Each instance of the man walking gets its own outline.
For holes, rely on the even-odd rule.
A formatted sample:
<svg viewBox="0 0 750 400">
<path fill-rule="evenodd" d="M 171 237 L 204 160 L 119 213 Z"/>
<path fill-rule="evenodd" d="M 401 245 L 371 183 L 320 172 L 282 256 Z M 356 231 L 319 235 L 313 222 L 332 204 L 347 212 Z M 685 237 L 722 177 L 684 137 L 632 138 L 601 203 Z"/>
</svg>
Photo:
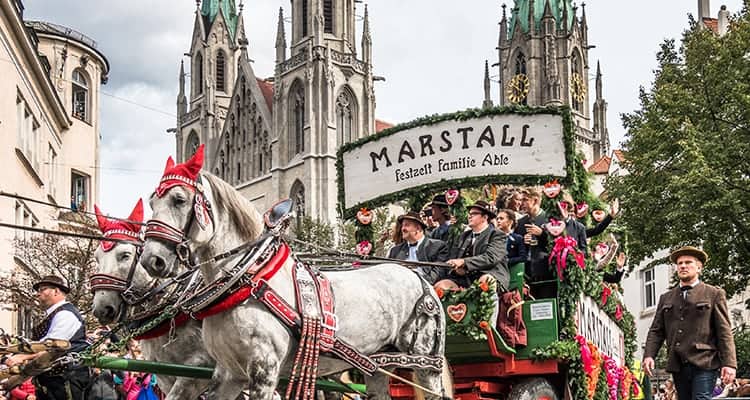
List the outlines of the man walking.
<svg viewBox="0 0 750 400">
<path fill-rule="evenodd" d="M 648 334 L 644 354 L 643 367 L 646 373 L 651 375 L 654 368 L 654 359 L 664 341 L 666 341 L 668 358 L 666 370 L 672 373 L 679 400 L 697 400 L 710 399 L 719 368 L 722 380 L 726 385 L 734 380 L 737 366 L 735 348 L 724 290 L 701 282 L 699 276 L 704 265 L 708 259 L 708 255 L 700 249 L 688 245 L 670 253 L 670 261 L 676 265 L 679 285 L 660 296 L 655 316 Z"/>
<path fill-rule="evenodd" d="M 401 227 L 401 231 L 403 239 L 402 243 L 393 247 L 389 253 L 389 258 L 412 261 L 435 262 L 443 262 L 447 260 L 449 251 L 446 243 L 440 240 L 430 238 L 425 236 L 426 225 L 421 219 L 419 214 L 415 212 L 409 212 L 398 217 L 398 222 Z M 430 284 L 434 284 L 441 275 L 441 269 L 437 267 L 420 267 L 419 270 L 423 276 Z"/>
<path fill-rule="evenodd" d="M 80 352 L 87 347 L 84 321 L 78 309 L 72 304 L 66 301 L 66 295 L 71 291 L 63 279 L 54 275 L 44 277 L 33 285 L 34 289 L 40 302 L 47 307 L 45 319 L 34 328 L 32 340 L 41 341 L 49 339 L 69 340 L 71 347 L 69 352 Z M 83 400 L 90 379 L 88 367 L 72 367 L 62 370 L 53 369 L 34 378 L 34 383 L 37 389 L 36 396 L 38 400 Z M 10 357 L 5 362 L 9 367 L 20 364 L 36 357 L 41 353 L 36 354 L 17 354 Z"/>
</svg>

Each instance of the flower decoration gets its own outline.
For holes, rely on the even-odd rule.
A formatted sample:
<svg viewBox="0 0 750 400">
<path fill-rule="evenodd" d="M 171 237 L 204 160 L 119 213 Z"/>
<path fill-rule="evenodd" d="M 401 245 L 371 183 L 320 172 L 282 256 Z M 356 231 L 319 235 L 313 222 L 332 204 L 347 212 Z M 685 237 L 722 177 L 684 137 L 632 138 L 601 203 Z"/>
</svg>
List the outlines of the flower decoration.
<svg viewBox="0 0 750 400">
<path fill-rule="evenodd" d="M 362 241 L 357 244 L 356 249 L 357 253 L 362 256 L 366 256 L 369 255 L 372 249 L 372 244 L 368 241 Z"/>
<path fill-rule="evenodd" d="M 601 307 L 605 306 L 609 297 L 612 293 L 612 292 L 609 286 L 603 285 L 601 296 Z"/>
<path fill-rule="evenodd" d="M 550 265 L 556 265 L 559 280 L 563 282 L 563 273 L 567 266 L 567 255 L 573 255 L 576 262 L 581 269 L 585 268 L 584 259 L 586 255 L 578 249 L 576 240 L 573 237 L 561 236 L 556 239 L 552 250 L 549 257 L 549 261 Z"/>
<path fill-rule="evenodd" d="M 485 292 L 489 291 L 489 285 L 487 281 L 482 281 L 479 286 L 482 291 Z"/>
</svg>

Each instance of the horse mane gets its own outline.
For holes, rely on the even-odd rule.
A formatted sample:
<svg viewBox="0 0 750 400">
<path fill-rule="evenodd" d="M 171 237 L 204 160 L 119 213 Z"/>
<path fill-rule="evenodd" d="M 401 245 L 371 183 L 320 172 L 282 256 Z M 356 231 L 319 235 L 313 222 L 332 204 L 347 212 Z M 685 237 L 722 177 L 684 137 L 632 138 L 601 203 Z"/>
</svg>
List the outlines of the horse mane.
<svg viewBox="0 0 750 400">
<path fill-rule="evenodd" d="M 249 200 L 245 198 L 235 189 L 230 185 L 213 174 L 203 172 L 202 175 L 208 182 L 211 188 L 216 207 L 229 215 L 230 220 L 234 221 L 239 234 L 245 240 L 252 240 L 258 237 L 261 233 L 263 224 L 256 209 Z"/>
</svg>

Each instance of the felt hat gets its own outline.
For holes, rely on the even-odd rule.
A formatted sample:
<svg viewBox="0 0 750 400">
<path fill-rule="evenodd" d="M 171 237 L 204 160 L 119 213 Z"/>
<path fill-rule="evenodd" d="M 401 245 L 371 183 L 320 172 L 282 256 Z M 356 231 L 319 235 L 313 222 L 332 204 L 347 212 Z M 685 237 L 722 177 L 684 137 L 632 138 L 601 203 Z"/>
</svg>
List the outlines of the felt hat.
<svg viewBox="0 0 750 400">
<path fill-rule="evenodd" d="M 491 219 L 497 218 L 495 213 L 491 208 L 490 204 L 487 202 L 483 200 L 478 200 L 473 204 L 472 204 L 467 207 L 468 209 L 475 208 L 480 210 Z"/>
<path fill-rule="evenodd" d="M 401 223 L 406 219 L 413 221 L 417 223 L 421 226 L 423 230 L 427 228 L 427 226 L 422 220 L 420 217 L 419 213 L 412 211 L 411 211 L 399 216 L 397 219 L 399 223 Z"/>
<path fill-rule="evenodd" d="M 432 201 L 429 205 L 434 205 L 442 207 L 449 207 L 445 194 L 439 194 L 435 196 L 434 196 Z"/>
<path fill-rule="evenodd" d="M 48 275 L 33 284 L 33 290 L 38 291 L 40 286 L 51 286 L 59 288 L 63 292 L 67 294 L 70 290 L 66 283 L 64 279 L 58 276 L 54 275 Z"/>
<path fill-rule="evenodd" d="M 699 260 L 703 264 L 705 265 L 709 258 L 708 254 L 702 250 L 698 248 L 691 246 L 684 246 L 675 250 L 670 254 L 669 259 L 672 263 L 676 263 L 678 258 L 681 256 L 686 255 L 692 256 Z"/>
</svg>

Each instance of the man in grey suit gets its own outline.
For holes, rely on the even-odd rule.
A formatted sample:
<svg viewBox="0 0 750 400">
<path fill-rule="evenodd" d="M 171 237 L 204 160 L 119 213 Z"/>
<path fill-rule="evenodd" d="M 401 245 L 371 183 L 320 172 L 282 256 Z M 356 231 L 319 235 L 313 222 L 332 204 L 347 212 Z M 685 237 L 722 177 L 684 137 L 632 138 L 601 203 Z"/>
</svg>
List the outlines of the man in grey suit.
<svg viewBox="0 0 750 400">
<path fill-rule="evenodd" d="M 685 246 L 671 253 L 670 261 L 676 265 L 679 284 L 660 297 L 655 316 L 648 334 L 644 351 L 643 369 L 650 376 L 654 368 L 654 360 L 662 344 L 666 341 L 668 358 L 666 370 L 672 373 L 679 400 L 707 400 L 712 398 L 712 392 L 718 372 L 725 385 L 731 383 L 735 377 L 737 364 L 735 347 L 724 290 L 701 282 L 699 276 L 703 266 L 708 261 L 708 255 L 700 249 L 690 246 Z"/>
<path fill-rule="evenodd" d="M 414 261 L 433 262 L 444 262 L 448 259 L 449 253 L 446 243 L 442 241 L 426 237 L 424 232 L 427 227 L 417 212 L 408 212 L 398 217 L 398 222 L 401 227 L 403 242 L 393 247 L 389 253 L 388 257 L 394 259 Z M 439 267 L 419 267 L 418 270 L 422 275 L 430 284 L 434 284 L 442 274 L 442 269 Z"/>
<path fill-rule="evenodd" d="M 438 282 L 435 286 L 443 290 L 453 290 L 459 287 L 469 287 L 474 280 L 486 280 L 491 277 L 498 283 L 498 291 L 502 292 L 507 289 L 510 277 L 507 261 L 507 235 L 503 232 L 495 229 L 488 221 L 497 216 L 490 208 L 489 203 L 480 200 L 469 206 L 468 225 L 470 229 L 464 232 L 459 238 L 456 245 L 451 248 L 448 262 L 453 268 L 447 278 Z"/>
</svg>

